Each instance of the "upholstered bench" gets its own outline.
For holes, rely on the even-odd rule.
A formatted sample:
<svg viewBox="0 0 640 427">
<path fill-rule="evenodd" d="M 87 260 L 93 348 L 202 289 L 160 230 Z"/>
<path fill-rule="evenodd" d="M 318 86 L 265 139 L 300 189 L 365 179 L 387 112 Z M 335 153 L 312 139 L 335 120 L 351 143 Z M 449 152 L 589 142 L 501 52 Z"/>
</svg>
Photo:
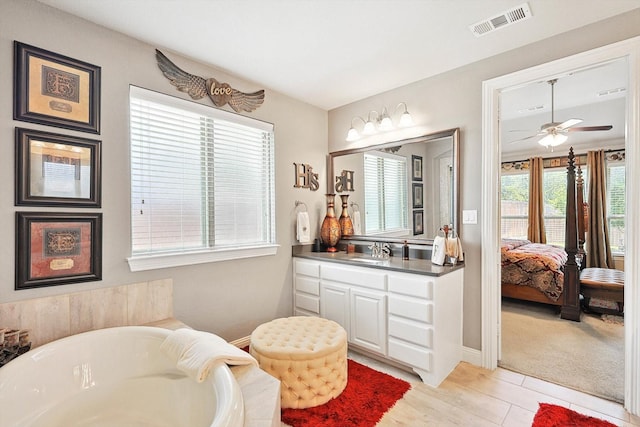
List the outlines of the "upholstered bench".
<svg viewBox="0 0 640 427">
<path fill-rule="evenodd" d="M 590 305 L 591 298 L 595 298 L 615 302 L 617 305 L 617 310 L 613 310 L 617 314 L 622 313 L 624 308 L 624 272 L 616 269 L 596 268 L 585 268 L 580 274 L 580 292 L 584 298 L 585 308 L 592 311 L 612 312 L 605 308 L 598 308 Z"/>
<path fill-rule="evenodd" d="M 321 405 L 341 394 L 347 383 L 347 332 L 335 322 L 322 318 L 298 316 L 277 319 L 261 325 L 252 332 L 250 340 L 250 354 L 254 356 L 262 369 L 281 381 L 281 407 L 301 409 Z"/>
</svg>

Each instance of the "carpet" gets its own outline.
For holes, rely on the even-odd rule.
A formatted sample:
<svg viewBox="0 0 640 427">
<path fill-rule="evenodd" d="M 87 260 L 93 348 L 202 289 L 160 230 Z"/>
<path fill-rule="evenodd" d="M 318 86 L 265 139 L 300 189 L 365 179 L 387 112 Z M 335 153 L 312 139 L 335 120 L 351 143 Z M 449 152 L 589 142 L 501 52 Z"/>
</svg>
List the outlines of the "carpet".
<svg viewBox="0 0 640 427">
<path fill-rule="evenodd" d="M 550 306 L 503 299 L 502 308 L 501 336 L 502 350 L 500 367 L 621 403 L 624 398 L 624 325 L 604 322 L 599 315 L 582 314 L 580 323 L 561 319 L 555 308 Z"/>
<path fill-rule="evenodd" d="M 540 402 L 538 410 L 534 417 L 532 427 L 566 427 L 570 426 L 591 427 L 617 427 L 613 424 L 601 419 L 581 414 L 564 407 Z"/>
<path fill-rule="evenodd" d="M 337 397 L 322 405 L 316 407 L 303 409 L 282 409 L 282 422 L 293 427 L 374 427 L 382 417 L 411 387 L 408 382 L 378 371 L 349 359 L 348 364 L 348 381 L 345 390 Z"/>
</svg>

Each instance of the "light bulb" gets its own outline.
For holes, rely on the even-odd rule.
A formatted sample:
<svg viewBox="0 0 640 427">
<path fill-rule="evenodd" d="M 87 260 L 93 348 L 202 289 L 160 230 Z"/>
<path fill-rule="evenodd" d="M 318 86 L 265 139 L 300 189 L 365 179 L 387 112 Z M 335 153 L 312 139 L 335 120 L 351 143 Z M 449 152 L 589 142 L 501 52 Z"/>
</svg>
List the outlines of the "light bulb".
<svg viewBox="0 0 640 427">
<path fill-rule="evenodd" d="M 411 116 L 408 111 L 405 111 L 401 116 L 399 124 L 399 126 L 404 127 L 412 126 L 413 125 L 413 121 Z"/>
<path fill-rule="evenodd" d="M 346 141 L 353 141 L 358 139 L 359 137 L 359 135 L 356 129 L 352 127 L 351 127 L 348 132 L 348 134 L 346 138 Z"/>
<path fill-rule="evenodd" d="M 370 120 L 366 122 L 363 129 L 363 133 L 369 135 L 375 133 L 376 130 L 375 127 L 374 123 Z"/>
</svg>

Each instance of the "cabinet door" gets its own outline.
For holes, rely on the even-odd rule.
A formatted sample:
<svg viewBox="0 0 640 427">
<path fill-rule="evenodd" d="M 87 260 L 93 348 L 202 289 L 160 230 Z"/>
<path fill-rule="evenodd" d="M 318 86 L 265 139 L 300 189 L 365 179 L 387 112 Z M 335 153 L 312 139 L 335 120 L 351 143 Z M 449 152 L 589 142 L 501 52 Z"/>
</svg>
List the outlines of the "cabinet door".
<svg viewBox="0 0 640 427">
<path fill-rule="evenodd" d="M 327 319 L 334 321 L 341 325 L 349 335 L 350 328 L 349 317 L 349 287 L 335 283 L 322 281 L 320 287 L 321 299 L 320 308 L 320 316 Z"/>
<path fill-rule="evenodd" d="M 386 293 L 352 287 L 350 296 L 351 326 L 351 337 L 350 341 L 357 345 L 384 355 L 386 355 L 387 347 Z"/>
</svg>

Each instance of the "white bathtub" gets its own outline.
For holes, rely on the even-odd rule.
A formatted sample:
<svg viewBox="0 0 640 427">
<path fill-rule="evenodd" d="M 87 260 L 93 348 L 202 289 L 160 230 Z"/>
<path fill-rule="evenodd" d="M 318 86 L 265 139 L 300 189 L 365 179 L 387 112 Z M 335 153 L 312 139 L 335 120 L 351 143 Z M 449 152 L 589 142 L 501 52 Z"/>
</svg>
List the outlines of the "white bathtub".
<svg viewBox="0 0 640 427">
<path fill-rule="evenodd" d="M 159 346 L 170 331 L 162 328 L 132 326 L 97 330 L 61 339 L 34 349 L 12 361 L 0 369 L 0 426 L 7 427 L 135 426 L 174 427 L 240 427 L 244 425 L 244 411 L 241 389 L 226 364 L 218 365 L 204 383 L 199 383 L 180 372 L 159 350 Z"/>
</svg>

